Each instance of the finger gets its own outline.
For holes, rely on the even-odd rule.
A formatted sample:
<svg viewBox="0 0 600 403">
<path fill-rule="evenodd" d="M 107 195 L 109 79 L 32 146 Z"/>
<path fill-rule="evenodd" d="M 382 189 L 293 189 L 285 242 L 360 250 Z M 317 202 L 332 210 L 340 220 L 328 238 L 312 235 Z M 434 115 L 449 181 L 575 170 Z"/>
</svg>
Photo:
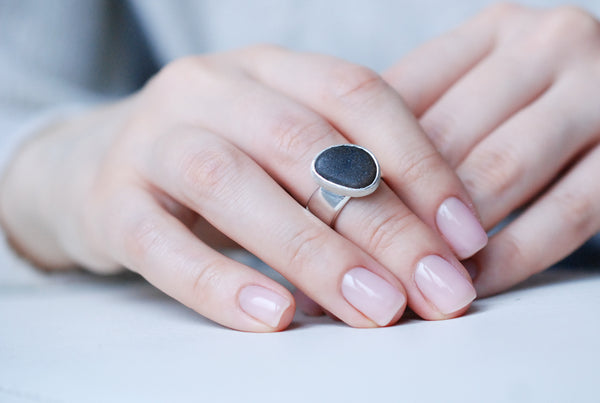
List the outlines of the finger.
<svg viewBox="0 0 600 403">
<path fill-rule="evenodd" d="M 170 214 L 179 220 L 195 234 L 199 238 L 205 243 L 212 248 L 217 249 L 239 248 L 240 247 L 208 223 L 208 222 L 191 210 L 177 202 L 177 201 L 165 194 L 157 194 L 156 197 L 158 203 Z"/>
<path fill-rule="evenodd" d="M 249 72 L 264 83 L 320 113 L 350 141 L 369 148 L 380 161 L 385 181 L 410 209 L 432 228 L 436 228 L 461 258 L 471 255 L 484 246 L 488 239 L 476 217 L 470 200 L 459 179 L 437 152 L 422 131 L 418 123 L 405 106 L 400 96 L 376 74 L 368 70 L 328 56 L 299 54 L 275 48 L 258 49 L 255 54 L 250 52 L 247 60 Z"/>
<path fill-rule="evenodd" d="M 322 308 L 305 294 L 300 290 L 296 289 L 293 293 L 297 306 L 305 315 L 310 316 L 321 316 L 325 314 Z"/>
<path fill-rule="evenodd" d="M 293 318 L 295 307 L 293 298 L 283 286 L 254 270 L 218 253 L 196 238 L 185 225 L 161 208 L 151 196 L 138 190 L 132 190 L 112 198 L 105 207 L 111 216 L 105 227 L 104 239 L 111 244 L 117 260 L 130 269 L 139 273 L 151 283 L 172 297 L 206 317 L 225 326 L 238 330 L 256 332 L 268 332 L 282 330 L 287 327 Z"/>
<path fill-rule="evenodd" d="M 530 41 L 524 41 L 516 45 L 493 52 L 451 88 L 432 106 L 425 113 L 420 120 L 424 129 L 451 166 L 455 167 L 463 160 L 471 149 L 503 122 L 536 99 L 551 85 L 556 73 L 551 67 L 549 52 L 532 51 L 538 45 Z"/>
<path fill-rule="evenodd" d="M 502 4 L 491 7 L 452 31 L 434 39 L 416 49 L 403 57 L 401 61 L 385 72 L 382 75 L 402 96 L 413 113 L 419 117 L 454 84 L 492 50 L 496 42 L 496 33 L 502 21 L 509 15 L 514 15 L 516 10 L 519 6 Z"/>
<path fill-rule="evenodd" d="M 475 296 L 466 273 L 445 243 L 406 206 L 386 185 L 382 184 L 376 193 L 366 198 L 365 203 L 351 200 L 338 217 L 335 228 L 338 232 L 368 253 L 393 273 L 404 284 L 412 309 L 427 319 L 441 319 L 460 315 Z M 313 157 L 323 148 L 348 141 L 319 115 L 287 98 L 253 82 L 237 82 L 236 87 L 216 92 L 220 94 L 228 94 L 226 99 L 210 94 L 210 105 L 201 109 L 212 130 L 219 131 L 256 161 L 304 206 L 317 186 L 311 177 L 309 168 Z M 426 273 L 428 269 L 439 272 L 435 277 L 446 280 L 445 287 L 433 286 L 433 280 Z M 230 96 L 237 100 L 235 109 L 228 108 Z M 432 266 L 422 263 L 432 261 L 439 263 Z M 227 119 L 232 113 L 237 119 Z"/>
<path fill-rule="evenodd" d="M 475 283 L 479 293 L 484 296 L 499 292 L 547 268 L 568 255 L 600 230 L 600 188 L 597 182 L 597 174 L 600 170 L 600 147 L 596 146 L 592 151 L 575 166 L 554 186 L 520 216 L 491 239 L 489 245 L 472 260 L 478 272 Z"/>
<path fill-rule="evenodd" d="M 402 285 L 395 277 L 365 253 L 310 214 L 292 198 L 249 157 L 219 137 L 200 129 L 189 133 L 170 134 L 158 140 L 148 159 L 148 165 L 143 167 L 145 174 L 160 188 L 207 219 L 215 227 L 277 270 L 312 299 L 352 326 L 361 327 L 385 326 L 398 320 L 404 310 L 406 299 Z"/>
<path fill-rule="evenodd" d="M 378 191 L 368 197 L 351 200 L 341 212 L 336 222 L 336 230 L 358 245 L 362 246 L 364 250 L 392 271 L 400 279 L 406 290 L 410 308 L 424 319 L 435 320 L 452 318 L 462 315 L 477 295 L 471 285 L 469 275 L 449 249 L 439 238 L 408 209 L 397 201 L 394 197 L 389 197 L 392 192 Z M 389 189 L 383 183 L 380 190 Z"/>
<path fill-rule="evenodd" d="M 239 245 L 238 245 L 222 233 L 216 229 L 202 217 L 197 217 L 192 228 L 191 228 L 194 234 L 209 246 L 218 250 L 227 249 L 239 249 Z"/>
<path fill-rule="evenodd" d="M 590 72 L 577 69 L 568 74 L 563 74 L 553 86 L 539 99 L 512 117 L 477 145 L 457 168 L 457 172 L 477 205 L 485 228 L 490 229 L 517 207 L 522 205 L 538 193 L 577 155 L 591 143 L 596 141 L 600 132 L 600 101 L 597 96 L 597 85 L 581 77 L 595 77 Z M 580 102 L 583 98 L 588 102 Z"/>
</svg>

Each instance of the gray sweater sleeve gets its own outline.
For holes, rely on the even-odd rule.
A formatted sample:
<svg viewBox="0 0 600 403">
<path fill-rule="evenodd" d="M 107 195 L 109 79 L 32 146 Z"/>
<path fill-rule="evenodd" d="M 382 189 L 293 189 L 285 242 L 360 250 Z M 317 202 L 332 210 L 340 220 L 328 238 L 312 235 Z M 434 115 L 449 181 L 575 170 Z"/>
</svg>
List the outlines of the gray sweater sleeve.
<svg viewBox="0 0 600 403">
<path fill-rule="evenodd" d="M 154 70 L 155 64 L 134 16 L 125 2 L 102 0 L 55 0 L 51 1 L 21 0 L 0 0 L 0 102 L 0 175 L 18 146 L 38 129 L 48 123 L 84 106 L 130 93 L 140 86 Z"/>
<path fill-rule="evenodd" d="M 140 87 L 155 70 L 154 58 L 147 45 L 137 20 L 126 1 L 94 0 L 56 0 L 48 1 L 26 0 L 0 0 L 0 178 L 4 172 L 18 148 L 28 139 L 50 124 L 97 103 L 126 95 Z M 0 281 L 15 281 L 26 278 L 39 278 L 35 271 L 25 269 L 28 263 L 20 261 L 7 244 L 0 226 Z M 20 270 L 11 270 L 18 265 L 25 266 Z"/>
</svg>

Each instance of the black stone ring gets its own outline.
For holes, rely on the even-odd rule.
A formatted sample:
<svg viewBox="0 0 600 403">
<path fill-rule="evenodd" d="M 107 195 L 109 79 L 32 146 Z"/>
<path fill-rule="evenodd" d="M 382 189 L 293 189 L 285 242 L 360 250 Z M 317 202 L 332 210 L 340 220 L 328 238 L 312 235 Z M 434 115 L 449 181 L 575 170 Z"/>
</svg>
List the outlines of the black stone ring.
<svg viewBox="0 0 600 403">
<path fill-rule="evenodd" d="M 351 197 L 364 197 L 374 192 L 379 185 L 381 177 L 380 167 L 374 155 L 368 150 L 360 146 L 351 144 L 343 144 L 329 147 L 321 151 L 313 160 L 311 167 L 311 173 L 319 187 L 312 195 L 307 204 L 307 209 L 327 224 L 332 226 L 339 213 Z"/>
</svg>

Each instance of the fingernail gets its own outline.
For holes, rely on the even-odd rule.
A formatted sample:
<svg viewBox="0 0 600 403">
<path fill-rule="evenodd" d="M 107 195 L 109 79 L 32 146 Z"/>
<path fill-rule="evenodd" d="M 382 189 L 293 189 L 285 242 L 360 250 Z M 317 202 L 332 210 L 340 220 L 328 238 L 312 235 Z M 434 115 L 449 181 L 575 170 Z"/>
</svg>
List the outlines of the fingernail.
<svg viewBox="0 0 600 403">
<path fill-rule="evenodd" d="M 457 311 L 472 302 L 476 296 L 476 291 L 470 282 L 449 263 L 441 257 L 435 255 L 431 255 L 419 260 L 415 274 L 415 281 L 418 287 L 425 297 L 437 307 L 439 311 L 446 315 Z"/>
<path fill-rule="evenodd" d="M 277 293 L 263 287 L 254 285 L 247 286 L 240 291 L 239 298 L 240 307 L 249 315 L 269 326 L 274 328 L 278 326 L 282 315 L 290 305 L 289 301 Z"/>
<path fill-rule="evenodd" d="M 457 254 L 459 258 L 466 258 L 471 256 L 485 246 L 488 240 L 487 234 L 476 217 L 474 216 L 469 208 L 457 198 L 452 197 L 445 200 L 440 206 L 437 212 L 436 221 L 438 228 Z"/>
<path fill-rule="evenodd" d="M 400 291 L 383 279 L 369 270 L 359 267 L 349 270 L 344 276 L 342 284 L 342 292 L 346 300 L 358 310 L 373 321 L 380 326 L 387 326 L 399 310 L 403 308 L 406 302 L 406 298 Z"/>
</svg>

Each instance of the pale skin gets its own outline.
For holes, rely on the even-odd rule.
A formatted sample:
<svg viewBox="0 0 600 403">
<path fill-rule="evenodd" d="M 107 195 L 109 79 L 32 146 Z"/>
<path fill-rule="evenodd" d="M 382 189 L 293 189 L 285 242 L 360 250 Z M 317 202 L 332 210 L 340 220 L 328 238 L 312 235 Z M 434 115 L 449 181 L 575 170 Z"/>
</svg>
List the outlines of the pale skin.
<svg viewBox="0 0 600 403">
<path fill-rule="evenodd" d="M 595 17 L 576 7 L 563 7 L 547 10 L 535 9 L 509 4 L 502 4 L 492 7 L 453 32 L 437 39 L 415 51 L 383 75 L 402 95 L 435 145 L 462 180 L 476 205 L 485 229 L 489 230 L 515 209 L 524 209 L 518 218 L 492 238 L 487 246 L 472 259 L 478 296 L 485 296 L 500 292 L 545 269 L 567 256 L 600 230 L 600 189 L 597 178 L 600 167 L 600 97 L 597 90 L 600 86 L 600 24 Z M 441 58 L 445 60 L 443 70 L 435 67 Z"/>
<path fill-rule="evenodd" d="M 296 53 L 267 45 L 229 53 L 181 59 L 166 67 L 136 95 L 50 128 L 25 147 L 13 164 L 3 185 L 3 219 L 17 247 L 33 260 L 53 269 L 77 264 L 99 273 L 109 273 L 126 267 L 141 274 L 155 286 L 205 316 L 231 328 L 255 332 L 280 330 L 289 325 L 295 310 L 295 300 L 284 287 L 256 271 L 223 256 L 205 243 L 215 239 L 209 235 L 200 240 L 191 230 L 200 215 L 222 233 L 272 266 L 320 305 L 353 327 L 384 326 L 398 321 L 409 301 L 411 308 L 427 319 L 451 318 L 462 314 L 475 296 L 469 275 L 435 227 L 436 210 L 447 198 L 459 198 L 471 204 L 462 183 L 437 152 L 399 96 L 379 75 L 365 68 L 326 56 Z M 313 156 L 327 146 L 350 142 L 363 144 L 377 154 L 387 181 L 373 195 L 347 205 L 333 229 L 326 225 L 303 208 L 316 186 L 308 170 Z M 413 275 L 419 261 L 428 255 L 444 259 L 462 282 L 463 294 L 456 303 L 440 308 L 427 299 L 414 283 Z M 347 282 L 346 274 L 357 270 L 373 274 Z M 393 189 L 414 194 L 403 203 Z M 390 136 L 372 136 L 374 126 Z M 200 222 L 200 233 L 211 232 Z"/>
<path fill-rule="evenodd" d="M 166 67 L 139 92 L 113 105 L 107 105 L 46 129 L 21 149 L 0 185 L 0 217 L 15 246 L 36 263 L 52 270 L 78 265 L 102 274 L 127 268 L 137 272 L 161 290 L 210 319 L 234 329 L 257 332 L 280 331 L 291 323 L 296 301 L 285 288 L 261 274 L 218 253 L 215 233 L 223 234 L 279 271 L 311 299 L 301 299 L 305 309 L 317 313 L 316 304 L 353 327 L 387 326 L 398 321 L 407 306 L 426 320 L 447 319 L 463 315 L 475 295 L 470 276 L 460 261 L 472 257 L 468 266 L 480 296 L 499 292 L 558 261 L 600 229 L 600 189 L 593 183 L 599 170 L 600 100 L 594 90 L 600 81 L 600 30 L 595 20 L 581 11 L 567 8 L 545 11 L 509 6 L 491 8 L 462 27 L 419 48 L 381 76 L 368 69 L 326 56 L 297 53 L 269 46 L 179 60 Z M 331 229 L 303 208 L 316 186 L 309 173 L 310 161 L 322 148 L 339 143 L 357 143 L 370 149 L 380 160 L 384 182 L 374 195 L 349 202 Z M 478 219 L 486 230 L 542 192 L 518 219 L 488 241 Z M 445 218 L 447 211 L 458 211 L 459 225 Z"/>
</svg>

